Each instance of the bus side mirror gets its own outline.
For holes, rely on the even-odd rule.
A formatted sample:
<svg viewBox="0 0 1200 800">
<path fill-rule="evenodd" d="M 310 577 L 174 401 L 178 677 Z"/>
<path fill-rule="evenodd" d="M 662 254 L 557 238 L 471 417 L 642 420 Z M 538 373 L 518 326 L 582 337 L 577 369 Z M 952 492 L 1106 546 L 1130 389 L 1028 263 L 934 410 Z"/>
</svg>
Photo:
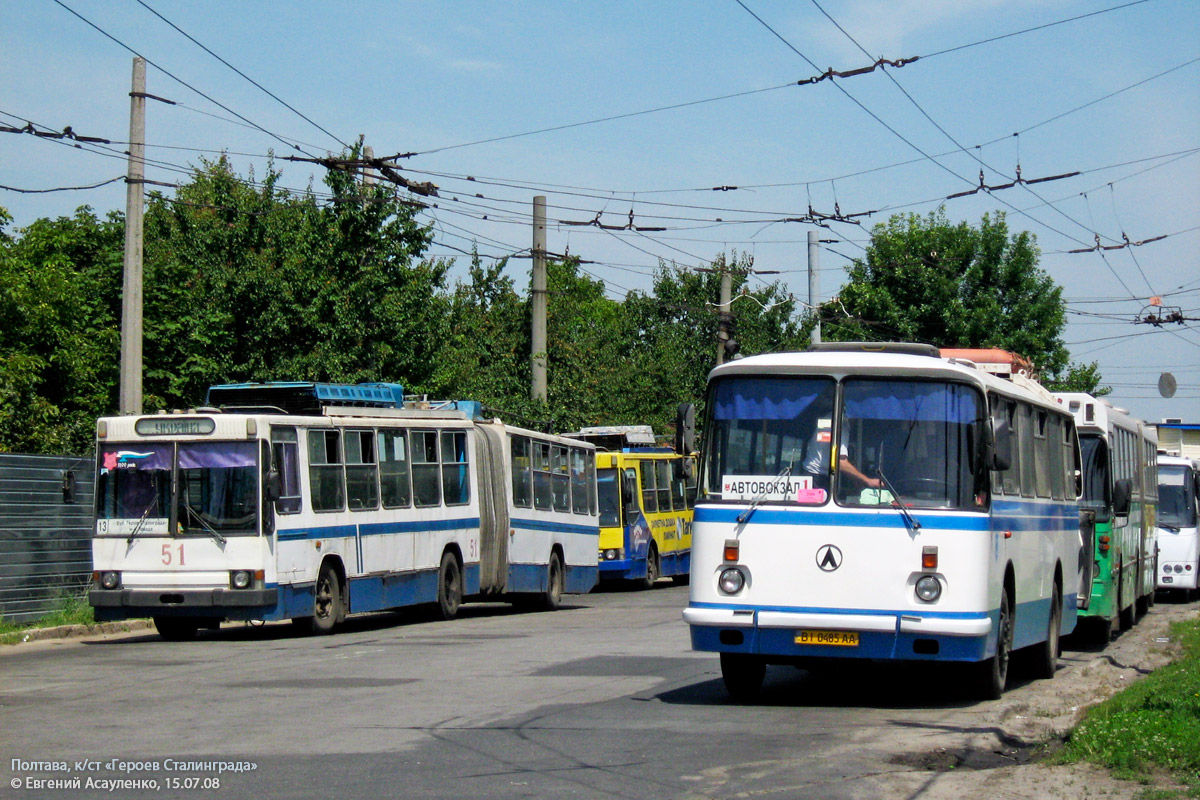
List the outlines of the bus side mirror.
<svg viewBox="0 0 1200 800">
<path fill-rule="evenodd" d="M 993 420 L 993 441 L 991 457 L 991 467 L 996 470 L 1003 471 L 1011 468 L 1012 458 L 1012 437 L 1011 430 L 1006 420 Z"/>
<path fill-rule="evenodd" d="M 268 502 L 277 502 L 280 498 L 282 493 L 280 473 L 273 469 L 267 473 L 264 490 L 264 496 Z"/>
<path fill-rule="evenodd" d="M 677 409 L 675 443 L 675 451 L 684 456 L 688 456 L 695 451 L 695 406 L 691 403 L 681 403 Z"/>
<path fill-rule="evenodd" d="M 1114 514 L 1118 516 L 1125 516 L 1129 513 L 1132 491 L 1132 484 L 1130 479 L 1120 479 L 1115 482 L 1112 502 Z"/>
</svg>

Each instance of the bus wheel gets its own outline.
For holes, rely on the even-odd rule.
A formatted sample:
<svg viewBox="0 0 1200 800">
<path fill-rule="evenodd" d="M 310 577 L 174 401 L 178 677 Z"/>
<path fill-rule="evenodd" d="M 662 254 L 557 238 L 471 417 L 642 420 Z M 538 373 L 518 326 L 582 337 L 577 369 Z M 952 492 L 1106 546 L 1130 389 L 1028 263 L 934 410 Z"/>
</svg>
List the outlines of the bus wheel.
<svg viewBox="0 0 1200 800">
<path fill-rule="evenodd" d="M 301 623 L 309 633 L 316 635 L 326 635 L 331 633 L 339 620 L 343 616 L 341 588 L 337 573 L 330 565 L 326 564 L 321 567 L 315 587 L 314 594 L 313 616 L 304 619 Z"/>
<path fill-rule="evenodd" d="M 742 701 L 753 699 L 761 689 L 765 676 L 765 662 L 760 658 L 740 653 L 720 653 L 720 662 L 723 682 L 730 696 L 735 700 Z"/>
<path fill-rule="evenodd" d="M 652 544 L 647 552 L 646 569 L 646 576 L 641 582 L 641 588 L 652 588 L 661 575 L 659 555 L 656 547 Z"/>
<path fill-rule="evenodd" d="M 439 616 L 444 620 L 451 620 L 456 616 L 462 601 L 463 589 L 461 574 L 456 557 L 452 552 L 447 551 L 443 555 L 439 569 L 437 603 Z"/>
<path fill-rule="evenodd" d="M 167 641 L 184 641 L 191 640 L 197 632 L 199 625 L 194 619 L 183 617 L 166 617 L 161 616 L 152 618 L 160 637 Z"/>
<path fill-rule="evenodd" d="M 1118 623 L 1120 631 L 1124 631 L 1132 628 L 1136 621 L 1135 614 L 1136 601 L 1130 603 L 1126 607 L 1124 598 L 1125 572 L 1122 561 L 1120 572 L 1121 577 L 1120 584 L 1118 591 Z"/>
<path fill-rule="evenodd" d="M 550 561 L 548 565 L 547 588 L 541 599 L 541 605 L 546 610 L 555 610 L 560 607 L 564 586 L 564 572 L 561 559 L 557 551 L 551 553 Z"/>
<path fill-rule="evenodd" d="M 1048 626 L 1047 637 L 1045 641 L 1036 647 L 1036 659 L 1033 665 L 1033 674 L 1034 678 L 1052 679 L 1055 675 L 1060 648 L 1061 606 L 1062 600 L 1060 586 L 1055 581 L 1052 597 L 1052 606 Z"/>
<path fill-rule="evenodd" d="M 1007 588 L 1001 594 L 998 625 L 997 650 L 991 658 L 979 663 L 976 667 L 979 671 L 978 685 L 980 694 L 984 699 L 1000 699 L 1006 686 L 1014 632 L 1014 625 L 1011 604 Z"/>
</svg>

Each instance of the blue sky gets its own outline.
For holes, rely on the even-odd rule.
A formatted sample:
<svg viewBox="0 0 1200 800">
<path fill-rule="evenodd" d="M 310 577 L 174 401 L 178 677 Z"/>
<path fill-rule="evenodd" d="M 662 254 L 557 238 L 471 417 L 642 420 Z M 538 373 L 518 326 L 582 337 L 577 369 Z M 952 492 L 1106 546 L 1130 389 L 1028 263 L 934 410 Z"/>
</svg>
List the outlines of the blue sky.
<svg viewBox="0 0 1200 800">
<path fill-rule="evenodd" d="M 267 152 L 322 155 L 364 135 L 376 154 L 418 153 L 401 161 L 407 178 L 437 183 L 442 198 L 423 218 L 436 226 L 434 253 L 450 257 L 477 245 L 483 255 L 500 256 L 529 249 L 532 196 L 548 196 L 549 250 L 577 254 L 617 299 L 630 289 L 647 290 L 659 258 L 696 268 L 723 252 L 751 253 L 761 281 L 781 280 L 800 301 L 807 301 L 807 224 L 782 221 L 808 212 L 874 213 L 859 226 L 836 223 L 822 230 L 821 299 L 837 295 L 848 259 L 862 255 L 871 227 L 894 213 L 928 213 L 943 204 L 949 219 L 977 224 L 984 213 L 1006 212 L 1011 231 L 1030 230 L 1042 250 L 1041 266 L 1063 287 L 1069 314 L 1066 338 L 1074 361 L 1097 362 L 1117 404 L 1153 421 L 1169 416 L 1200 423 L 1200 321 L 1160 328 L 1138 323 L 1153 297 L 1200 319 L 1200 3 L 1186 0 L 873 0 L 711 0 L 689 3 L 623 2 L 168 2 L 164 0 L 0 0 L 0 125 L 74 131 L 123 143 L 128 137 L 131 52 L 72 14 L 69 8 L 150 61 L 147 91 L 179 104 L 147 103 L 148 179 L 173 183 L 189 165 L 226 150 L 240 173 L 264 174 Z M 33 194 L 14 191 L 90 185 L 124 175 L 123 146 L 78 148 L 28 135 L 2 134 L 0 149 L 0 203 L 20 226 L 88 204 L 101 213 L 124 208 L 124 186 Z M 1029 179 L 1079 171 L 1078 177 L 946 200 L 977 185 L 982 161 L 988 186 Z M 850 78 L 794 85 L 829 68 L 841 71 L 916 56 L 911 64 Z M 311 165 L 276 161 L 287 187 L 324 189 Z M 622 226 L 632 208 L 636 225 L 669 228 L 662 232 L 609 231 L 560 223 L 595 219 Z M 292 111 L 176 31 L 150 8 L 296 110 Z M 1163 371 L 1175 375 L 1180 389 L 1169 401 L 1155 388 Z M 1167 235 L 1139 247 L 1071 254 L 1094 244 L 1109 246 Z M 509 268 L 520 286 L 527 285 L 528 260 L 514 260 Z"/>
</svg>

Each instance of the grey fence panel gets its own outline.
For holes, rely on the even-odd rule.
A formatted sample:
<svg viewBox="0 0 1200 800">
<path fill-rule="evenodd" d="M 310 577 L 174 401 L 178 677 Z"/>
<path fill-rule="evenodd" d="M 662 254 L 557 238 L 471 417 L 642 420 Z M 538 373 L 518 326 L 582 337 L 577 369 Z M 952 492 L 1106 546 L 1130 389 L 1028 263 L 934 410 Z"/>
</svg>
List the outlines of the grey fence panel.
<svg viewBox="0 0 1200 800">
<path fill-rule="evenodd" d="M 94 460 L 92 456 L 47 456 L 0 454 L 0 617 L 9 622 L 33 621 L 56 609 L 65 595 L 81 596 L 87 587 L 91 572 L 91 542 L 94 484 Z"/>
</svg>

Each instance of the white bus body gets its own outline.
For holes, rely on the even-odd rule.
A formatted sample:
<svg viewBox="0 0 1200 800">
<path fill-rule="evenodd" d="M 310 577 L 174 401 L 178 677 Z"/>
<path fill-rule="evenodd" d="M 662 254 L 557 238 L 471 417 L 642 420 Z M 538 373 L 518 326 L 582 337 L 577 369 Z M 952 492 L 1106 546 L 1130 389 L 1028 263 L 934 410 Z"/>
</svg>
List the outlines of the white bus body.
<svg viewBox="0 0 1200 800">
<path fill-rule="evenodd" d="M 1053 675 L 1059 636 L 1074 629 L 1081 557 L 1077 488 L 1078 446 L 1072 419 L 1047 396 L 960 364 L 910 346 L 882 353 L 828 345 L 821 349 L 750 357 L 720 366 L 710 374 L 699 495 L 695 512 L 690 599 L 685 613 L 694 649 L 720 652 L 725 684 L 736 697 L 756 692 L 768 663 L 798 664 L 832 658 L 977 662 L 980 691 L 992 697 L 1003 691 L 1011 649 L 1039 645 L 1039 674 Z M 813 445 L 825 448 L 826 462 L 810 473 Z"/>
<path fill-rule="evenodd" d="M 1158 466 L 1159 494 L 1158 525 L 1159 567 L 1157 587 L 1163 590 L 1181 590 L 1188 596 L 1199 587 L 1198 580 L 1200 573 L 1200 534 L 1197 527 L 1200 513 L 1200 461 L 1175 455 L 1160 453 L 1157 460 Z"/>
<path fill-rule="evenodd" d="M 463 599 L 531 600 L 555 607 L 562 592 L 584 593 L 596 585 L 598 522 L 592 445 L 473 418 L 458 410 L 347 407 L 334 404 L 296 414 L 250 409 L 102 419 L 98 421 L 96 526 L 93 544 L 94 584 L 88 596 L 99 621 L 152 616 L 165 637 L 179 639 L 224 620 L 300 620 L 325 633 L 349 613 L 436 602 L 444 618 L 451 618 Z M 350 393 L 369 391 L 361 386 L 343 388 Z"/>
</svg>

